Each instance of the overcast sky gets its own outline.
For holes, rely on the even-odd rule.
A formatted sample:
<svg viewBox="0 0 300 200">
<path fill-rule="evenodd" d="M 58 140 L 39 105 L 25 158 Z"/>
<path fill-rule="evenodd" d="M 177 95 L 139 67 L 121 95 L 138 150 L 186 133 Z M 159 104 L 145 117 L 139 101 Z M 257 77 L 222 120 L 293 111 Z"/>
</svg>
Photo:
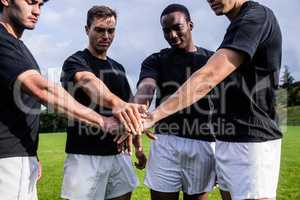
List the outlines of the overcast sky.
<svg viewBox="0 0 300 200">
<path fill-rule="evenodd" d="M 106 5 L 110 6 L 118 12 L 118 20 L 116 36 L 112 46 L 109 51 L 109 56 L 121 63 L 127 71 L 131 86 L 134 88 L 140 69 L 140 64 L 145 57 L 168 46 L 163 37 L 159 21 L 159 17 L 163 9 L 170 3 L 180 3 L 186 5 L 190 11 L 194 25 L 193 36 L 195 43 L 199 46 L 214 50 L 218 47 L 223 38 L 227 26 L 230 22 L 224 17 L 216 17 L 208 6 L 206 0 L 179 0 L 175 1 L 165 0 L 91 0 L 50 0 L 43 8 L 41 17 L 39 21 L 38 25 L 34 31 L 27 31 L 24 35 L 23 39 L 30 49 L 36 58 L 44 74 L 48 76 L 51 80 L 59 81 L 60 71 L 62 65 L 65 59 L 76 51 L 84 49 L 87 45 L 87 37 L 84 30 L 87 10 L 94 5 Z M 292 74 L 296 80 L 300 80 L 300 28 L 298 20 L 300 19 L 300 0 L 257 0 L 272 9 L 277 17 L 280 24 L 283 35 L 283 55 L 282 66 L 288 65 Z"/>
</svg>

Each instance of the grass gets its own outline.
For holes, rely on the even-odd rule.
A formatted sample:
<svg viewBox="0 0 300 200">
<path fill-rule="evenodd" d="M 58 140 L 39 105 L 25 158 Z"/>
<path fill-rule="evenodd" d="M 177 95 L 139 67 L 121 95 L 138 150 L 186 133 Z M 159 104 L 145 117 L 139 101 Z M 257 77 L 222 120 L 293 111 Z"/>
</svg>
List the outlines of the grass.
<svg viewBox="0 0 300 200">
<path fill-rule="evenodd" d="M 300 106 L 291 106 L 293 107 L 288 107 L 287 114 L 289 122 L 290 121 L 296 121 L 300 122 L 299 115 L 300 117 Z"/>
<path fill-rule="evenodd" d="M 40 137 L 39 156 L 43 165 L 43 176 L 38 185 L 39 200 L 60 200 L 60 193 L 63 171 L 63 163 L 65 156 L 64 149 L 66 137 L 66 134 L 42 134 Z M 283 140 L 282 153 L 282 158 L 281 171 L 278 189 L 278 200 L 300 200 L 300 126 L 289 126 Z M 138 187 L 134 192 L 132 198 L 134 200 L 146 200 L 150 199 L 148 189 L 142 184 L 145 171 L 135 170 L 138 176 L 141 184 Z M 210 194 L 210 200 L 215 200 L 220 199 L 220 197 L 217 190 Z M 149 140 L 144 139 L 144 147 L 147 153 L 149 150 Z"/>
</svg>

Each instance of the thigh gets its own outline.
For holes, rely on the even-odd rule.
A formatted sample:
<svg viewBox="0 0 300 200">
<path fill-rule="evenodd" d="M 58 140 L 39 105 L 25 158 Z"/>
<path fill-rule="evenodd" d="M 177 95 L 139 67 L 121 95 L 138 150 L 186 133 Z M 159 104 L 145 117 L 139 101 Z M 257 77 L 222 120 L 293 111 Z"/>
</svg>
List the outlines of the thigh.
<svg viewBox="0 0 300 200">
<path fill-rule="evenodd" d="M 110 168 L 109 163 L 106 158 L 104 158 L 101 156 L 93 156 L 74 154 L 68 154 L 64 166 L 64 175 L 62 187 L 61 197 L 67 199 L 75 200 L 80 199 L 90 200 L 99 199 L 104 199 L 105 190 L 109 175 Z M 97 193 L 100 189 L 102 191 Z"/>
<path fill-rule="evenodd" d="M 215 170 L 215 160 L 214 147 L 214 143 L 196 140 L 186 139 L 181 139 L 184 143 L 177 148 L 181 148 L 181 162 L 183 185 L 182 189 L 184 193 L 192 195 L 193 194 L 200 194 L 212 191 L 215 184 L 216 175 Z"/>
<path fill-rule="evenodd" d="M 36 186 L 38 174 L 38 162 L 36 157 L 14 157 L 10 158 L 6 158 L 0 159 L 0 190 L 1 198 L 6 199 L 16 199 L 33 200 L 37 200 L 37 195 Z"/>
<path fill-rule="evenodd" d="M 131 193 L 126 193 L 128 194 L 122 195 L 122 196 L 110 199 L 108 200 L 130 200 L 131 196 Z"/>
<path fill-rule="evenodd" d="M 152 190 L 167 193 L 175 193 L 182 190 L 182 176 L 180 162 L 180 154 L 178 153 L 178 149 L 176 149 L 176 136 L 158 135 L 158 139 L 151 143 L 149 159 L 147 163 L 145 182 L 145 185 L 152 189 Z"/>
<path fill-rule="evenodd" d="M 205 192 L 201 194 L 195 194 L 191 195 L 184 193 L 183 196 L 183 200 L 208 200 L 208 192 Z"/>
<path fill-rule="evenodd" d="M 150 194 L 151 192 L 151 200 L 178 200 L 179 198 L 179 192 L 168 192 L 170 193 L 164 192 L 159 192 L 151 189 Z"/>
<path fill-rule="evenodd" d="M 231 200 L 231 196 L 229 192 L 221 190 L 220 189 L 220 194 L 222 198 L 222 200 Z"/>
<path fill-rule="evenodd" d="M 131 192 L 137 187 L 138 183 L 137 176 L 136 178 L 135 172 L 132 165 L 130 156 L 127 154 L 118 154 L 120 155 L 112 156 L 112 157 L 111 163 L 112 162 L 109 176 L 105 193 L 105 199 L 119 199 L 117 198 L 123 199 L 129 196 L 130 197 Z M 101 190 L 98 192 L 102 192 Z"/>
<path fill-rule="evenodd" d="M 276 192 L 279 174 L 280 158 L 280 152 L 281 140 L 270 141 L 257 143 L 239 143 L 217 142 L 216 151 L 218 182 L 222 190 L 230 192 L 232 199 L 258 199 L 267 197 L 272 198 L 276 197 Z"/>
</svg>

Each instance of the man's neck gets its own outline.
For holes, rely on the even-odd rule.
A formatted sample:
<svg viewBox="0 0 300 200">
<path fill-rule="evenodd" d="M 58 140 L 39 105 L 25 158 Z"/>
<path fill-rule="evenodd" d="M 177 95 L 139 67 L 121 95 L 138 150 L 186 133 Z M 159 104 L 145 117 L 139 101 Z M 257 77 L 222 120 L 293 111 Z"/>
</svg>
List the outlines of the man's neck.
<svg viewBox="0 0 300 200">
<path fill-rule="evenodd" d="M 104 52 L 99 53 L 94 50 L 91 46 L 88 46 L 88 49 L 91 54 L 95 57 L 102 60 L 107 60 L 107 52 L 106 51 Z"/>
<path fill-rule="evenodd" d="M 5 28 L 9 34 L 10 34 L 14 37 L 18 39 L 20 39 L 22 37 L 24 30 L 25 29 L 20 29 L 16 28 L 16 25 L 15 27 L 11 20 L 8 20 L 10 19 L 6 17 L 2 14 L 0 17 L 0 24 L 2 24 Z"/>
<path fill-rule="evenodd" d="M 185 48 L 186 53 L 187 52 L 196 52 L 197 51 L 197 47 L 195 46 L 193 42 L 191 42 L 190 45 L 189 44 L 187 48 Z"/>
<path fill-rule="evenodd" d="M 238 15 L 243 4 L 249 0 L 240 0 L 238 1 L 237 1 L 231 11 L 226 14 L 226 17 L 231 21 L 233 21 Z"/>
</svg>

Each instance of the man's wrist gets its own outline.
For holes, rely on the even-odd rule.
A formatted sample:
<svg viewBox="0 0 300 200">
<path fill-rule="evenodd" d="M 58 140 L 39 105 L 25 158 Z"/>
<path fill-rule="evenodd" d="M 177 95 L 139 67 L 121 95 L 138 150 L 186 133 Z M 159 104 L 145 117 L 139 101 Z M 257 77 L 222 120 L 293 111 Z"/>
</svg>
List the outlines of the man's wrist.
<svg viewBox="0 0 300 200">
<path fill-rule="evenodd" d="M 125 102 L 120 99 L 116 98 L 112 98 L 110 101 L 110 105 L 112 109 L 116 109 L 121 108 L 127 103 Z"/>
<path fill-rule="evenodd" d="M 154 124 L 158 122 L 158 121 L 162 119 L 161 114 L 160 115 L 159 110 L 154 110 L 151 114 L 151 119 Z"/>
<path fill-rule="evenodd" d="M 135 146 L 135 150 L 138 151 L 143 151 L 143 147 L 141 146 Z"/>
</svg>

